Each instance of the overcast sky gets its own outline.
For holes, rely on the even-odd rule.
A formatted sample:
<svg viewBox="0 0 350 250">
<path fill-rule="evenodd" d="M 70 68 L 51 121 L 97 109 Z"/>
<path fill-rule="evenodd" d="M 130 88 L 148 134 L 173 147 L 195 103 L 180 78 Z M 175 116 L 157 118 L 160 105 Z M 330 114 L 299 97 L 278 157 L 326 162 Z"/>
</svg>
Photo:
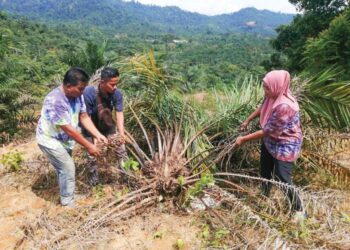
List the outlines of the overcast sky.
<svg viewBox="0 0 350 250">
<path fill-rule="evenodd" d="M 295 7 L 286 0 L 135 0 L 138 2 L 145 4 L 150 4 L 162 6 L 177 6 L 185 10 L 199 13 L 209 15 L 215 15 L 219 14 L 236 12 L 242 8 L 249 7 L 254 7 L 258 9 L 267 9 L 273 11 L 287 13 L 296 13 Z M 124 0 L 129 1 L 131 0 Z"/>
</svg>

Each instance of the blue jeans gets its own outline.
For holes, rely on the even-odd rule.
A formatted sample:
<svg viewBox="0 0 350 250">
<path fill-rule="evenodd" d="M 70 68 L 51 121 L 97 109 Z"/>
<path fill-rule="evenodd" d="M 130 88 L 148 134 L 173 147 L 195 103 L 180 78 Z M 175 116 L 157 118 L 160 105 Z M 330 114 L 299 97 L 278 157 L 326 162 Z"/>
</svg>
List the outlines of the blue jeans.
<svg viewBox="0 0 350 250">
<path fill-rule="evenodd" d="M 60 199 L 61 205 L 65 206 L 70 205 L 74 205 L 74 201 L 75 179 L 75 165 L 71 155 L 73 151 L 62 148 L 56 149 L 51 149 L 39 144 L 39 147 L 42 151 L 49 159 L 51 163 L 54 167 L 58 178 L 58 182 L 60 190 Z"/>
</svg>

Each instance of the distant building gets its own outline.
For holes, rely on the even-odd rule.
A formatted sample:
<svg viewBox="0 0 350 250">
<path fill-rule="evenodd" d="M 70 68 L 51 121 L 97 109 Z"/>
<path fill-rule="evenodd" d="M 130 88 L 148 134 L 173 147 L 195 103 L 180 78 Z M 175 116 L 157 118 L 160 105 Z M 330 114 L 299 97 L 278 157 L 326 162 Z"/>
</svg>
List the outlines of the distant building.
<svg viewBox="0 0 350 250">
<path fill-rule="evenodd" d="M 188 43 L 188 41 L 183 39 L 184 40 L 178 40 L 174 39 L 173 42 L 177 44 L 184 44 Z"/>
<path fill-rule="evenodd" d="M 117 39 L 123 39 L 128 38 L 128 34 L 124 33 L 118 33 L 114 35 L 114 38 Z"/>
<path fill-rule="evenodd" d="M 245 23 L 246 25 L 246 26 L 250 27 L 254 27 L 258 24 L 257 23 L 256 21 L 250 21 Z"/>
</svg>

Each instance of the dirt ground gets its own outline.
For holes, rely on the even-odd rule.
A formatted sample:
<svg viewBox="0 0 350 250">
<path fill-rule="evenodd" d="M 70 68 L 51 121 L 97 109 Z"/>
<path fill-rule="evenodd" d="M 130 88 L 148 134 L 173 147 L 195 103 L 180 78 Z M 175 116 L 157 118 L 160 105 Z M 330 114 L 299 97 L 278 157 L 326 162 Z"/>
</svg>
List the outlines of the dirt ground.
<svg viewBox="0 0 350 250">
<path fill-rule="evenodd" d="M 41 153 L 33 138 L 23 143 L 15 145 L 11 143 L 5 147 L 0 148 L 0 155 L 16 151 L 22 154 L 24 161 L 24 165 L 29 165 L 30 171 L 19 173 L 10 173 L 0 170 L 0 249 L 36 249 L 35 244 L 27 235 L 26 228 L 38 222 L 38 218 L 44 213 L 49 215 L 52 220 L 66 214 L 72 213 L 58 204 L 58 190 L 55 178 L 52 174 L 52 168 L 48 166 L 44 168 L 39 168 L 38 164 Z M 176 249 L 176 242 L 180 241 L 184 243 L 183 249 L 200 249 L 202 244 L 198 236 L 199 229 L 196 225 L 195 216 L 191 215 L 178 215 L 171 213 L 163 213 L 155 208 L 149 210 L 146 214 L 134 216 L 124 221 L 117 222 L 119 225 L 105 233 L 104 231 L 96 232 L 96 235 L 103 235 L 100 240 L 94 238 L 94 242 L 88 249 Z M 82 194 L 77 201 L 78 207 L 88 204 L 94 201 L 95 197 L 91 197 L 91 193 Z M 81 241 L 68 247 L 71 249 L 81 249 Z M 38 173 L 44 170 L 46 174 L 49 172 L 47 181 L 50 184 L 45 183 L 45 178 L 39 177 L 45 173 Z M 108 185 L 104 185 L 104 189 L 108 191 Z M 44 186 L 40 190 L 40 185 Z"/>
<path fill-rule="evenodd" d="M 167 214 L 163 213 L 161 214 L 153 214 L 145 216 L 137 216 L 128 220 L 127 225 L 121 226 L 118 234 L 105 243 L 99 244 L 98 249 L 155 249 L 159 250 L 166 249 L 176 249 L 175 247 L 177 240 L 182 240 L 185 247 L 182 249 L 199 249 L 201 246 L 201 242 L 197 237 L 198 229 L 195 225 L 194 217 L 186 216 L 180 216 L 172 214 Z"/>
</svg>

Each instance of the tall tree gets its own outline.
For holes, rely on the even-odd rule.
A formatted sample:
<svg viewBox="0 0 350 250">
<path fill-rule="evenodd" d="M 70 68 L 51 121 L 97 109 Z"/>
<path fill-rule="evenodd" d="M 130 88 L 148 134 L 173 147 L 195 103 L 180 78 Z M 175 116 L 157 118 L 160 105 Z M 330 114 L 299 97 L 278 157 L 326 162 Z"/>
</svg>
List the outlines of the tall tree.
<svg viewBox="0 0 350 250">
<path fill-rule="evenodd" d="M 328 29 L 322 32 L 317 39 L 309 39 L 306 46 L 304 64 L 308 71 L 315 73 L 325 70 L 332 67 L 336 68 L 340 71 L 337 78 L 349 81 L 350 77 L 349 67 L 350 69 L 350 8 L 345 13 L 335 18 L 331 23 Z"/>
<path fill-rule="evenodd" d="M 97 44 L 89 40 L 86 45 L 82 48 L 77 48 L 73 45 L 68 45 L 69 49 L 61 56 L 61 60 L 65 63 L 70 66 L 77 66 L 81 67 L 87 71 L 91 75 L 98 69 L 109 63 L 105 55 L 107 47 L 107 41 L 100 44 Z"/>
<path fill-rule="evenodd" d="M 297 9 L 301 11 L 306 11 L 306 12 L 310 11 L 327 12 L 333 12 L 337 13 L 348 5 L 348 0 L 289 0 L 289 2 L 295 5 L 296 5 Z"/>
<path fill-rule="evenodd" d="M 288 1 L 297 6 L 298 10 L 303 12 L 303 14 L 297 14 L 290 25 L 285 25 L 281 26 L 277 29 L 278 35 L 272 42 L 272 46 L 279 52 L 284 54 L 288 57 L 287 68 L 292 71 L 298 71 L 302 70 L 302 66 L 301 62 L 303 58 L 303 54 L 305 53 L 305 46 L 309 38 L 316 38 L 320 33 L 322 31 L 328 28 L 330 23 L 337 15 L 345 10 L 348 6 L 348 0 L 291 0 Z"/>
</svg>

